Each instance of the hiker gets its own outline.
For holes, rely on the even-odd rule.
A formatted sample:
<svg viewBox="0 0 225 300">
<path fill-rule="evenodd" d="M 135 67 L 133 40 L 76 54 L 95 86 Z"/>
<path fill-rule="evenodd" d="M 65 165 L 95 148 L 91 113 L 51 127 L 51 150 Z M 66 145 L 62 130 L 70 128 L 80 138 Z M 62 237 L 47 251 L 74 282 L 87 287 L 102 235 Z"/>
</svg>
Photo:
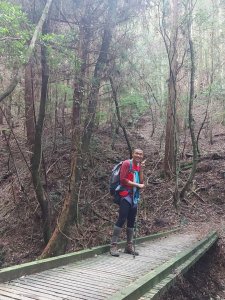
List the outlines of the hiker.
<svg viewBox="0 0 225 300">
<path fill-rule="evenodd" d="M 134 250 L 133 240 L 135 220 L 137 213 L 137 207 L 139 199 L 139 189 L 144 189 L 143 176 L 143 169 L 145 165 L 145 161 L 143 161 L 144 154 L 142 149 L 134 149 L 132 156 L 132 160 L 125 160 L 122 164 L 120 171 L 120 183 L 119 194 L 120 198 L 119 207 L 119 215 L 117 221 L 114 226 L 113 233 L 111 241 L 110 254 L 117 257 L 120 255 L 117 248 L 117 242 L 124 224 L 127 220 L 127 226 L 126 230 L 127 238 L 127 243 L 124 252 L 129 254 L 136 255 L 140 254 Z"/>
</svg>

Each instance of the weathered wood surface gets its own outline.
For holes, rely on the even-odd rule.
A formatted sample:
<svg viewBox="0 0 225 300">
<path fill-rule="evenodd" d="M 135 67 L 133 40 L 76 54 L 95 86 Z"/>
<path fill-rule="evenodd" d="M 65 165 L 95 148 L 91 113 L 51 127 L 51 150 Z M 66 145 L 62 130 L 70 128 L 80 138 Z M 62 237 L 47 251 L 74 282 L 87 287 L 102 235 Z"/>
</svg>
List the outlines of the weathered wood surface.
<svg viewBox="0 0 225 300">
<path fill-rule="evenodd" d="M 0 284 L 0 300 L 10 299 L 19 300 L 61 300 L 84 299 L 94 299 L 98 300 L 105 299 L 110 299 L 114 294 L 128 286 L 138 279 L 184 250 L 192 246 L 198 239 L 197 234 L 193 233 L 186 234 L 178 233 L 161 239 L 143 243 L 137 246 L 137 250 L 141 253 L 135 259 L 130 255 L 121 252 L 121 256 L 118 258 L 110 256 L 109 253 L 101 255 L 61 267 L 49 270 L 36 274 L 22 277 L 7 283 Z"/>
</svg>

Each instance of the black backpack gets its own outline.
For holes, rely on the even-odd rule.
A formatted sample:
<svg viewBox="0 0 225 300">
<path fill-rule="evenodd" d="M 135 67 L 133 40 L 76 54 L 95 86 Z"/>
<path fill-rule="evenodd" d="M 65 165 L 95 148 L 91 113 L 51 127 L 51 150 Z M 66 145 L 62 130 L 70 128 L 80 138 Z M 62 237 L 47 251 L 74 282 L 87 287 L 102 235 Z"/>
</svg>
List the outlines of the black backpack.
<svg viewBox="0 0 225 300">
<path fill-rule="evenodd" d="M 121 167 L 124 161 L 122 161 L 117 164 L 116 164 L 112 170 L 110 180 L 110 194 L 111 196 L 112 194 L 114 203 L 119 204 L 120 202 L 120 198 L 119 191 L 121 191 L 122 190 L 120 186 L 120 173 Z M 130 171 L 132 171 L 132 160 L 130 160 Z"/>
</svg>

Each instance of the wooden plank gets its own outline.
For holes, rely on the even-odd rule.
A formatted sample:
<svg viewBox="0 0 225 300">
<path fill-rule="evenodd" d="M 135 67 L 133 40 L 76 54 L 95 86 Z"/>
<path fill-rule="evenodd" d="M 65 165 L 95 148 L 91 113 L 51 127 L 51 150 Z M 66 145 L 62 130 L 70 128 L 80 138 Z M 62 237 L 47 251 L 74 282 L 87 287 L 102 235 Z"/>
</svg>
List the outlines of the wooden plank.
<svg viewBox="0 0 225 300">
<path fill-rule="evenodd" d="M 26 275 L 32 274 L 64 265 L 68 264 L 73 263 L 77 261 L 89 258 L 109 251 L 110 245 L 102 245 L 104 246 L 95 247 L 88 249 L 82 250 L 80 251 L 59 256 L 31 262 L 19 265 L 6 268 L 0 269 L 0 283 L 12 280 L 20 277 Z M 181 229 L 180 228 L 176 228 L 169 231 L 138 238 L 136 239 L 136 243 L 140 243 L 145 241 L 152 240 L 168 235 Z M 120 241 L 120 245 L 125 245 L 125 241 L 121 242 Z"/>
<path fill-rule="evenodd" d="M 51 276 L 56 273 L 57 273 L 61 276 L 63 276 L 63 274 L 67 275 L 76 276 L 76 275 L 81 277 L 82 276 L 87 275 L 87 277 L 95 278 L 97 270 L 94 268 L 88 268 L 87 266 L 83 266 L 82 268 L 74 268 L 70 270 L 61 270 L 49 271 L 41 273 L 42 274 L 47 276 Z M 119 276 L 115 277 L 114 273 L 110 272 L 105 272 L 107 271 L 103 269 L 103 270 L 98 272 L 99 279 L 100 278 L 104 278 L 111 283 L 112 279 L 115 280 L 115 283 L 120 282 L 120 281 L 123 277 L 124 276 Z M 39 274 L 35 274 L 37 275 L 32 275 L 35 276 L 39 276 Z"/>
<path fill-rule="evenodd" d="M 37 290 L 33 291 L 29 291 L 29 285 L 26 290 L 26 286 L 21 288 L 22 287 L 18 287 L 12 286 L 8 289 L 5 288 L 5 292 L 1 287 L 0 290 L 0 295 L 1 297 L 2 292 L 5 296 L 6 294 L 12 297 L 12 298 L 9 299 L 24 300 L 73 300 L 77 299 L 82 300 L 94 299 L 98 299 L 100 300 L 105 298 L 100 297 L 96 298 L 92 298 L 85 296 L 82 295 L 78 293 L 74 295 L 75 294 L 70 295 L 66 295 L 63 293 L 58 292 L 50 295 L 51 294 L 46 294 L 41 292 L 37 292 Z M 39 291 L 43 290 L 42 289 L 39 285 Z M 33 294 L 32 295 L 29 293 L 33 292 Z M 17 298 L 13 298 L 13 297 L 15 297 Z"/>
<path fill-rule="evenodd" d="M 23 284 L 25 286 L 35 285 L 40 284 L 44 290 L 45 289 L 49 290 L 53 287 L 57 288 L 60 292 L 65 292 L 65 294 L 71 294 L 71 291 L 85 291 L 85 294 L 98 295 L 100 291 L 105 294 L 110 294 L 116 291 L 106 286 L 102 287 L 91 285 L 93 286 L 87 285 L 80 285 L 75 279 L 73 282 L 62 277 L 61 280 L 58 277 L 56 281 L 55 278 L 50 278 L 49 277 L 47 282 L 45 278 L 39 278 L 38 281 L 35 279 L 31 279 L 28 281 L 23 282 L 25 283 L 15 283 L 17 287 L 19 284 Z"/>
<path fill-rule="evenodd" d="M 7 287 L 3 288 L 1 286 L 0 291 L 0 297 L 5 296 L 9 297 L 8 298 L 8 299 L 23 300 L 47 300 L 49 299 L 40 298 L 28 297 L 24 295 L 19 293 L 19 291 L 17 294 L 17 291 L 9 289 L 5 288 Z M 57 300 L 56 298 L 55 300 Z"/>
<path fill-rule="evenodd" d="M 99 300 L 108 299 L 111 295 L 116 294 L 121 290 L 125 290 L 127 285 L 131 285 L 140 277 L 144 276 L 164 262 L 169 260 L 175 255 L 192 244 L 197 238 L 196 234 L 186 234 L 174 236 L 141 245 L 138 248 L 142 254 L 133 259 L 133 256 L 122 253 L 118 259 L 108 254 L 97 256 L 81 261 L 77 261 L 72 264 L 44 271 L 44 272 L 20 278 L 9 283 L 11 289 L 13 294 L 20 289 L 27 292 L 26 298 L 34 300 L 29 296 L 31 295 L 38 297 L 48 297 L 41 299 L 50 300 L 72 299 Z"/>
<path fill-rule="evenodd" d="M 109 295 L 112 293 L 105 288 L 104 292 L 99 289 L 95 288 L 95 291 L 94 289 L 90 289 L 88 286 L 84 286 L 72 285 L 70 281 L 65 281 L 62 277 L 62 281 L 54 281 L 50 280 L 46 281 L 43 277 L 43 279 L 39 279 L 38 281 L 34 280 L 25 281 L 22 283 L 12 283 L 11 286 L 17 286 L 15 287 L 21 286 L 28 289 L 34 289 L 34 287 L 37 291 L 40 286 L 43 294 L 46 293 L 53 295 L 55 295 L 54 291 L 58 291 L 56 295 L 62 295 L 70 297 L 74 295 L 74 293 L 76 293 L 80 295 L 86 296 L 90 299 L 99 299 L 103 297 L 103 293 L 105 295 Z"/>
<path fill-rule="evenodd" d="M 4 297 L 1 293 L 0 296 L 1 298 L 0 299 L 3 300 L 15 300 L 15 298 L 13 299 L 10 295 L 9 297 L 5 296 Z"/>
<path fill-rule="evenodd" d="M 24 297 L 24 300 L 27 299 L 31 299 L 50 300 L 54 300 L 61 299 L 61 298 L 60 296 L 59 298 L 57 293 L 54 293 L 54 295 L 48 294 L 43 293 L 41 288 L 40 287 L 40 286 L 34 290 L 30 290 L 28 286 L 21 287 L 13 285 L 10 285 L 6 286 L 0 286 L 0 296 L 3 291 L 15 296 L 16 295 L 17 297 Z M 19 299 L 21 298 L 17 298 Z"/>
<path fill-rule="evenodd" d="M 85 277 L 86 280 L 92 281 L 97 285 L 105 285 L 116 286 L 120 285 L 121 281 L 120 278 L 113 278 L 116 276 L 113 274 L 107 274 L 103 272 L 99 273 L 98 271 L 97 277 L 95 277 L 93 276 L 97 274 L 93 272 L 88 272 L 88 273 L 84 271 L 83 272 L 77 271 L 67 271 L 65 272 L 57 272 L 55 276 L 73 276 L 78 280 L 79 280 L 83 281 Z M 129 282 L 129 279 L 126 281 Z"/>
<path fill-rule="evenodd" d="M 198 250 L 188 259 L 178 267 L 175 270 L 172 274 L 170 274 L 152 289 L 139 299 L 142 300 L 148 299 L 155 300 L 159 299 L 175 281 L 175 279 L 189 270 L 198 259 L 202 257 L 207 250 L 212 246 L 217 239 L 216 235 L 215 237 L 211 239 L 202 247 Z"/>
<path fill-rule="evenodd" d="M 178 255 L 152 271 L 138 279 L 129 286 L 110 297 L 110 300 L 134 300 L 138 299 L 149 290 L 152 288 L 172 272 L 176 268 L 187 260 L 192 256 L 200 249 L 208 249 L 208 244 L 212 245 L 218 238 L 217 232 L 213 232 L 204 239 L 199 242 L 190 248 L 178 254 Z"/>
<path fill-rule="evenodd" d="M 94 274 L 97 275 L 97 278 L 91 277 L 87 278 L 86 273 L 85 276 L 77 276 L 77 274 L 76 273 L 74 277 L 68 276 L 67 276 L 64 274 L 61 275 L 57 273 L 55 275 L 54 273 L 51 277 L 47 276 L 43 276 L 34 278 L 30 278 L 32 281 L 32 279 L 36 281 L 37 282 L 39 282 L 39 279 L 43 279 L 43 278 L 49 281 L 50 282 L 60 282 L 65 279 L 66 280 L 72 284 L 70 285 L 74 285 L 74 283 L 80 286 L 85 286 L 85 287 L 89 286 L 91 289 L 91 286 L 95 286 L 94 287 L 99 289 L 100 290 L 105 288 L 106 286 L 108 291 L 112 291 L 116 290 L 112 287 L 114 286 L 118 287 L 118 283 L 116 284 L 112 284 L 113 282 L 109 280 L 110 281 L 105 281 L 104 278 L 100 278 L 100 281 L 98 275 L 99 274 Z M 26 283 L 27 283 L 31 282 L 27 280 Z"/>
<path fill-rule="evenodd" d="M 89 296 L 91 295 L 88 293 L 82 293 L 82 290 L 72 290 L 74 289 L 67 290 L 59 288 L 56 285 L 55 287 L 40 285 L 39 286 L 35 285 L 35 282 L 32 286 L 32 283 L 29 283 L 29 285 L 25 285 L 19 284 L 15 287 L 16 286 L 12 286 L 12 288 L 17 288 L 26 289 L 32 291 L 38 295 L 39 295 L 38 290 L 37 292 L 38 287 L 40 292 L 40 286 L 41 288 L 41 295 L 44 299 L 48 300 L 67 299 L 75 299 L 73 298 L 80 299 L 104 299 L 103 297 L 94 295 Z"/>
</svg>

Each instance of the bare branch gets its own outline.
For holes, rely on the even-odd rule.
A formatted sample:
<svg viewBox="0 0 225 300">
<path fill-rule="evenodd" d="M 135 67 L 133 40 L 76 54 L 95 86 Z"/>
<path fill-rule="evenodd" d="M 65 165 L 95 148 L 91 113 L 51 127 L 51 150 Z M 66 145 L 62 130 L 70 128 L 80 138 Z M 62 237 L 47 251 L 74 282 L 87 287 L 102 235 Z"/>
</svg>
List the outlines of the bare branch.
<svg viewBox="0 0 225 300">
<path fill-rule="evenodd" d="M 17 40 L 21 40 L 21 38 L 17 37 L 3 37 L 5 38 L 0 38 L 0 41 L 6 41 Z"/>
</svg>

